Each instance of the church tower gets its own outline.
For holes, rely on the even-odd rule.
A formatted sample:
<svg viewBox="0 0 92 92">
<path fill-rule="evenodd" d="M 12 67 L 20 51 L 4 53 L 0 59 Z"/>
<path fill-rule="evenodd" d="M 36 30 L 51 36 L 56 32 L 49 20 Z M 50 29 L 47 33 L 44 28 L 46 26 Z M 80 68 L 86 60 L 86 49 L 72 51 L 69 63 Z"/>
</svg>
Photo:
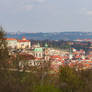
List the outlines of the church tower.
<svg viewBox="0 0 92 92">
<path fill-rule="evenodd" d="M 44 57 L 45 61 L 49 61 L 49 50 L 48 45 L 49 44 L 45 43 L 44 52 Z"/>
</svg>

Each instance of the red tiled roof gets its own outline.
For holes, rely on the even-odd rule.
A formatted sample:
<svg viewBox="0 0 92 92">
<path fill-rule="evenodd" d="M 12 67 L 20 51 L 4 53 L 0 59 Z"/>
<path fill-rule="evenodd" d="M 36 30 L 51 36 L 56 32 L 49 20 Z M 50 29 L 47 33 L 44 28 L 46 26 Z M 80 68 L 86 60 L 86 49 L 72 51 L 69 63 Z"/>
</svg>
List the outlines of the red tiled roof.
<svg viewBox="0 0 92 92">
<path fill-rule="evenodd" d="M 78 55 L 74 57 L 79 58 L 82 57 Z"/>
<path fill-rule="evenodd" d="M 27 41 L 25 37 L 23 37 L 22 40 L 18 40 L 14 38 L 6 38 L 3 40 L 17 40 L 19 42 L 30 42 L 28 39 Z"/>
<path fill-rule="evenodd" d="M 51 58 L 61 58 L 61 56 L 55 55 L 56 56 L 51 56 Z"/>
<path fill-rule="evenodd" d="M 5 38 L 5 40 L 17 40 L 14 38 Z"/>
<path fill-rule="evenodd" d="M 39 58 L 35 57 L 35 60 L 40 60 L 44 58 Z"/>
<path fill-rule="evenodd" d="M 31 42 L 28 40 L 16 40 L 19 42 Z"/>
<path fill-rule="evenodd" d="M 25 59 L 28 60 L 36 59 L 35 58 L 33 55 L 25 53 L 21 53 L 20 56 L 21 56 Z"/>
</svg>

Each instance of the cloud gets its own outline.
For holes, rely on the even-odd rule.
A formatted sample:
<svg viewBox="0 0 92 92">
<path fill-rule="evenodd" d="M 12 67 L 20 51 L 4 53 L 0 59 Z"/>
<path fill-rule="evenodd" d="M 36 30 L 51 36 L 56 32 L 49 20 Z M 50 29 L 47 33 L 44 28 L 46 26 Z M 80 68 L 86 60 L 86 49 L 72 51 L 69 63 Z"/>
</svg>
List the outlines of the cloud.
<svg viewBox="0 0 92 92">
<path fill-rule="evenodd" d="M 26 5 L 22 8 L 27 11 L 31 11 L 33 8 L 33 6 L 31 5 Z"/>
<path fill-rule="evenodd" d="M 80 13 L 80 14 L 85 15 L 87 11 L 87 9 L 85 8 L 81 8 Z"/>
<path fill-rule="evenodd" d="M 22 11 L 30 11 L 39 5 L 45 2 L 47 0 L 0 0 L 0 11 L 4 10 L 5 11 L 9 11 L 7 12 L 11 11 L 9 12 L 14 11 L 19 11 L 17 12 Z"/>
<path fill-rule="evenodd" d="M 92 15 L 92 10 L 88 10 L 90 11 L 87 11 L 87 15 Z"/>
<path fill-rule="evenodd" d="M 44 0 L 32 0 L 33 2 L 37 2 L 42 3 L 46 1 Z"/>
<path fill-rule="evenodd" d="M 22 10 L 30 11 L 34 8 L 38 6 L 40 4 L 45 2 L 47 0 L 23 0 L 23 5 L 20 6 L 22 6 Z"/>
<path fill-rule="evenodd" d="M 83 15 L 85 15 L 92 16 L 92 10 L 88 10 L 87 8 L 81 8 L 81 12 L 79 12 Z"/>
</svg>

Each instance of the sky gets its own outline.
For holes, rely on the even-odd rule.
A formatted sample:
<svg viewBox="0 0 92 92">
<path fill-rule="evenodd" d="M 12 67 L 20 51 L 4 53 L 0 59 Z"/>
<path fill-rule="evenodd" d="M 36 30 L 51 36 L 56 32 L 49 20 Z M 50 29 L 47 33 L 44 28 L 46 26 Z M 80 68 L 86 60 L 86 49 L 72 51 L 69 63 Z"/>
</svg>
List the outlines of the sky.
<svg viewBox="0 0 92 92">
<path fill-rule="evenodd" d="M 33 32 L 31 33 L 40 32 L 69 32 L 73 31 L 90 32 L 92 31 L 92 0 L 0 0 L 0 26 L 1 24 L 4 28 L 6 32 Z"/>
</svg>

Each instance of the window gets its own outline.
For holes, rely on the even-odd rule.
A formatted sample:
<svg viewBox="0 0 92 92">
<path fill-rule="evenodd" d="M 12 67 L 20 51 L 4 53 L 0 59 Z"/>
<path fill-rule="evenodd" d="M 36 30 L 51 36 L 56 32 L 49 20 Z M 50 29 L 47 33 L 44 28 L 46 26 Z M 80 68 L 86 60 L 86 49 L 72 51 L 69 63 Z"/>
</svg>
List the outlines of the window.
<svg viewBox="0 0 92 92">
<path fill-rule="evenodd" d="M 21 46 L 24 46 L 24 44 L 21 44 Z"/>
</svg>

